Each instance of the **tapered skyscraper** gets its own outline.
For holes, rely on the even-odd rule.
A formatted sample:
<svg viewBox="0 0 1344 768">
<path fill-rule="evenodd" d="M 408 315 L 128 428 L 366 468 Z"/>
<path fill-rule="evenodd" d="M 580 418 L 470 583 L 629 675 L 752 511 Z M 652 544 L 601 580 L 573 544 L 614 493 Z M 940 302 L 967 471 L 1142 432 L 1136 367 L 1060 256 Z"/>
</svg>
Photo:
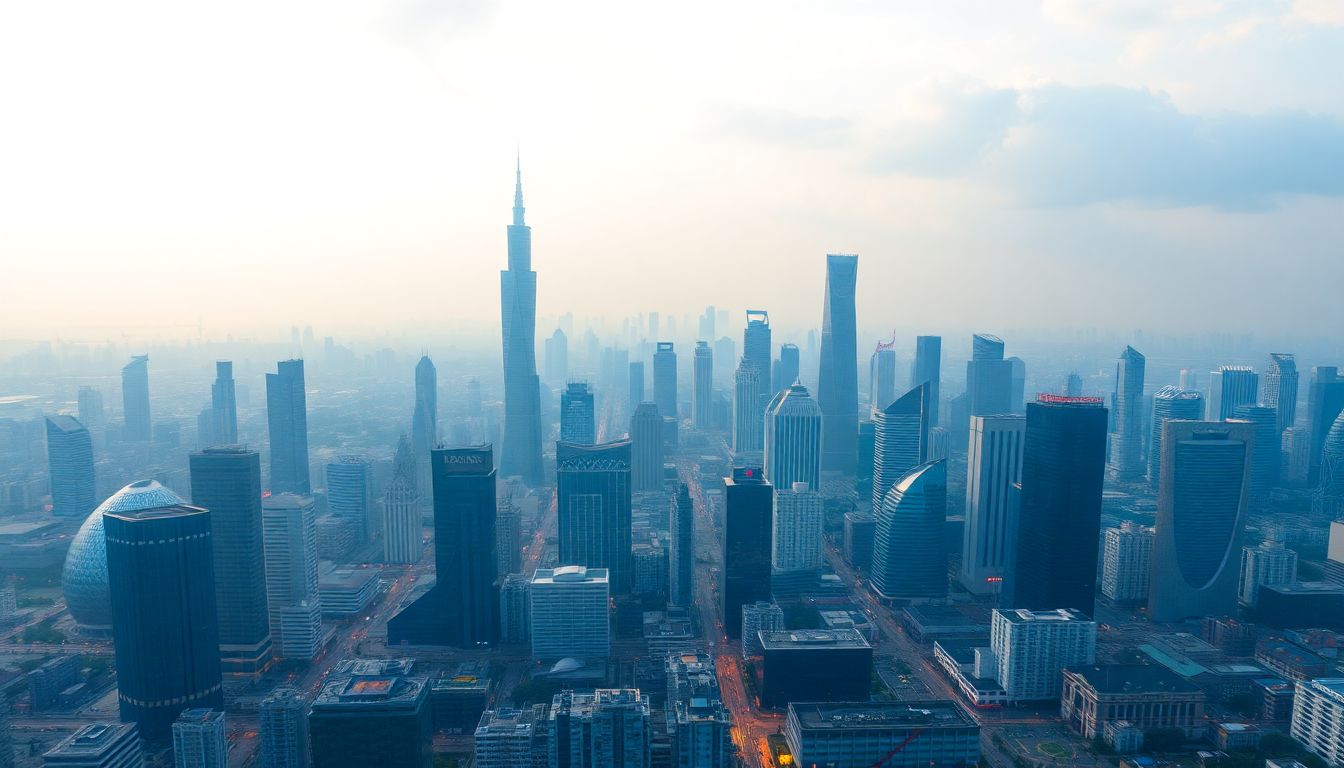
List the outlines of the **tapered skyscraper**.
<svg viewBox="0 0 1344 768">
<path fill-rule="evenodd" d="M 698 341 L 694 351 L 694 369 L 692 399 L 693 423 L 698 428 L 704 429 L 711 427 L 713 412 L 713 353 L 707 341 Z"/>
<path fill-rule="evenodd" d="M 309 464 L 304 363 L 301 359 L 278 362 L 276 374 L 266 374 L 268 427 L 270 443 L 270 485 L 272 492 L 311 494 Z"/>
<path fill-rule="evenodd" d="M 536 369 L 535 348 L 537 274 L 531 268 L 531 230 L 525 223 L 520 166 L 517 170 L 512 224 L 507 227 L 508 269 L 501 272 L 501 303 L 504 381 L 505 388 L 500 473 L 506 477 L 520 475 L 528 485 L 540 485 L 543 481 L 541 446 L 540 384 Z"/>
<path fill-rule="evenodd" d="M 216 361 L 216 379 L 212 386 L 212 404 L 211 408 L 212 418 L 212 433 L 213 443 L 219 445 L 233 445 L 238 443 L 235 383 L 233 378 L 231 361 Z"/>
<path fill-rule="evenodd" d="M 1115 412 L 1114 417 L 1115 428 L 1110 437 L 1110 473 L 1119 480 L 1133 480 L 1142 476 L 1145 468 L 1141 462 L 1143 417 L 1142 408 L 1146 358 L 1132 347 L 1127 346 L 1117 361 L 1116 368 Z"/>
<path fill-rule="evenodd" d="M 857 255 L 828 254 L 826 286 L 820 356 L 818 400 L 823 416 L 822 470 L 855 474 L 857 460 L 858 404 L 855 297 L 857 274 Z"/>
<path fill-rule="evenodd" d="M 411 444 L 416 465 L 416 489 L 421 499 L 428 500 L 431 495 L 430 452 L 437 444 L 437 371 L 429 357 L 425 354 L 415 367 L 415 404 L 412 419 Z"/>
<path fill-rule="evenodd" d="M 151 440 L 151 424 L 148 375 L 148 355 L 133 356 L 132 361 L 122 368 L 123 409 L 124 427 L 123 437 L 126 441 L 147 442 Z"/>
<path fill-rule="evenodd" d="M 917 336 L 915 357 L 911 370 L 910 388 L 913 388 L 926 382 L 930 384 L 929 404 L 930 408 L 929 422 L 931 428 L 938 426 L 939 422 L 941 351 L 941 336 Z"/>
</svg>

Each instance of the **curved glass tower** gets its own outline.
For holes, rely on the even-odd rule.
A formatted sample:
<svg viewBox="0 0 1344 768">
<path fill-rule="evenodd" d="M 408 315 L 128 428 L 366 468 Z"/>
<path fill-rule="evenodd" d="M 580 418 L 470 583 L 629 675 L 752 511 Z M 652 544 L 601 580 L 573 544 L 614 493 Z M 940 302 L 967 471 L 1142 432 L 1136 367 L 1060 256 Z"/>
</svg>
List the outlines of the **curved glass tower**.
<svg viewBox="0 0 1344 768">
<path fill-rule="evenodd" d="M 947 486 L 946 461 L 941 459 L 914 467 L 894 484 L 883 500 L 877 519 L 871 578 L 872 587 L 883 599 L 941 599 L 947 594 L 947 567 L 944 537 Z"/>
<path fill-rule="evenodd" d="M 926 382 L 911 389 L 881 410 L 873 409 L 874 439 L 872 477 L 872 510 L 880 510 L 888 491 L 912 468 L 923 463 L 927 457 L 930 410 L 929 404 L 930 384 Z"/>
</svg>

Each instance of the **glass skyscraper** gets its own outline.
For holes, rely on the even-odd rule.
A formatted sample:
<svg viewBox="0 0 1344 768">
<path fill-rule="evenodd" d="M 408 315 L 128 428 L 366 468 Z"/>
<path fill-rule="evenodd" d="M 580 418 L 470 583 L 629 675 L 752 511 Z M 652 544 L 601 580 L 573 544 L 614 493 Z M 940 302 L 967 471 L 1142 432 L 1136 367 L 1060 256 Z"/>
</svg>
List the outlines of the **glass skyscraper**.
<svg viewBox="0 0 1344 768">
<path fill-rule="evenodd" d="M 662 419 L 656 405 L 651 402 L 642 402 L 635 407 L 630 426 L 632 483 L 634 492 L 656 491 L 662 487 L 664 456 L 662 437 Z"/>
<path fill-rule="evenodd" d="M 1076 609 L 1090 616 L 1094 609 L 1108 415 L 1099 398 L 1041 395 L 1039 401 L 1027 404 L 1020 503 L 1018 515 L 1015 571 L 1009 576 L 1012 601 L 1004 604 L 1031 610 Z"/>
<path fill-rule="evenodd" d="M 733 640 L 741 637 L 742 606 L 761 601 L 770 601 L 771 593 L 773 487 L 765 479 L 759 467 L 734 467 L 732 477 L 725 478 L 725 511 L 722 529 L 721 550 L 723 567 L 722 612 L 725 634 Z"/>
<path fill-rule="evenodd" d="M 659 341 L 653 357 L 653 399 L 661 416 L 665 419 L 678 420 L 677 389 L 677 360 L 674 343 Z"/>
<path fill-rule="evenodd" d="M 944 540 L 947 496 L 946 461 L 941 459 L 912 468 L 896 481 L 884 497 L 878 511 L 870 581 L 874 590 L 885 599 L 940 599 L 947 595 L 947 561 Z"/>
<path fill-rule="evenodd" d="M 697 341 L 694 353 L 692 403 L 693 423 L 695 427 L 702 429 L 709 428 L 713 422 L 713 353 L 707 341 Z"/>
<path fill-rule="evenodd" d="M 1127 346 L 1117 361 L 1116 368 L 1114 431 L 1110 436 L 1110 472 L 1119 480 L 1132 480 L 1142 477 L 1145 469 L 1142 463 L 1142 437 L 1143 415 L 1142 411 L 1146 358 L 1131 346 Z"/>
<path fill-rule="evenodd" d="M 96 488 L 92 441 L 89 430 L 74 417 L 59 415 L 45 419 L 52 508 L 52 513 L 59 516 L 86 517 L 96 506 Z"/>
<path fill-rule="evenodd" d="M 148 355 L 133 356 L 131 362 L 122 368 L 123 415 L 124 423 L 123 439 L 129 442 L 147 442 L 151 440 L 152 434 L 149 394 L 148 367 Z"/>
<path fill-rule="evenodd" d="M 1270 364 L 1263 377 L 1262 403 L 1276 409 L 1276 433 L 1293 426 L 1295 421 L 1299 380 L 1298 372 L 1294 355 L 1290 353 L 1270 353 Z"/>
<path fill-rule="evenodd" d="M 793 384 L 775 394 L 766 410 L 764 424 L 764 468 L 767 478 L 775 488 L 787 489 L 797 482 L 805 483 L 814 490 L 820 489 L 822 415 L 819 407 L 802 384 Z"/>
<path fill-rule="evenodd" d="M 762 450 L 764 438 L 764 423 L 759 405 L 762 390 L 760 372 L 744 356 L 740 361 L 735 373 L 733 407 L 733 449 L 738 455 Z"/>
<path fill-rule="evenodd" d="M 311 494 L 309 462 L 304 363 L 300 358 L 277 363 L 277 373 L 266 375 L 268 429 L 270 441 L 270 488 L 274 493 Z"/>
<path fill-rule="evenodd" d="M 848 476 L 855 475 L 857 460 L 858 406 L 856 310 L 857 255 L 827 254 L 826 282 L 820 353 L 818 400 L 823 416 L 822 469 L 841 472 Z"/>
<path fill-rule="evenodd" d="M 631 515 L 631 440 L 622 440 L 598 445 L 583 445 L 561 442 L 557 444 L 557 486 L 559 561 L 562 565 L 607 569 L 613 594 L 628 594 L 633 582 Z"/>
<path fill-rule="evenodd" d="M 570 382 L 561 394 L 560 423 L 560 437 L 561 441 L 590 445 L 596 442 L 594 397 L 591 389 L 586 382 Z"/>
<path fill-rule="evenodd" d="M 1154 393 L 1147 467 L 1149 484 L 1154 488 L 1159 487 L 1161 470 L 1161 455 L 1163 448 L 1163 424 L 1169 420 L 1199 420 L 1203 418 L 1204 410 L 1204 399 L 1201 393 L 1169 385 L 1161 388 Z"/>
<path fill-rule="evenodd" d="M 499 471 L 506 477 L 521 476 L 528 485 L 537 486 L 543 483 L 540 383 L 536 368 L 535 348 L 537 277 L 531 266 L 531 229 L 525 224 L 520 165 L 517 171 L 512 223 L 507 227 L 508 269 L 501 272 L 501 302 L 504 380 L 504 418 Z"/>
<path fill-rule="evenodd" d="M 939 425 L 941 352 L 941 336 L 917 336 L 914 361 L 911 369 L 910 388 L 926 383 L 930 383 L 930 393 L 929 397 L 930 409 L 929 423 L 931 428 Z"/>
<path fill-rule="evenodd" d="M 260 456 L 258 452 L 235 446 L 221 446 L 190 454 L 189 461 L 193 504 L 210 510 L 212 532 L 219 642 L 225 671 L 255 674 L 263 669 L 270 658 L 271 642 L 266 591 L 263 545 Z"/>
<path fill-rule="evenodd" d="M 761 408 L 775 391 L 771 386 L 772 362 L 772 334 L 768 313 L 764 310 L 750 310 L 746 311 L 747 322 L 743 337 L 743 359 L 757 371 L 760 382 Z"/>
<path fill-rule="evenodd" d="M 871 508 L 875 513 L 881 510 L 885 499 L 892 486 L 911 469 L 924 463 L 927 457 L 930 409 L 929 404 L 930 386 L 926 383 L 911 389 L 881 410 L 874 409 L 872 416 L 874 433 Z"/>
<path fill-rule="evenodd" d="M 211 397 L 212 428 L 211 439 L 214 445 L 233 445 L 238 443 L 236 394 L 231 361 L 216 361 L 216 379 L 212 384 Z"/>
<path fill-rule="evenodd" d="M 153 480 L 143 480 L 127 486 L 100 505 L 106 536 L 120 719 L 137 723 L 142 738 L 153 744 L 169 744 L 172 724 L 183 710 L 195 707 L 223 709 L 211 518 L 208 510 L 184 504 L 180 498 Z"/>
</svg>

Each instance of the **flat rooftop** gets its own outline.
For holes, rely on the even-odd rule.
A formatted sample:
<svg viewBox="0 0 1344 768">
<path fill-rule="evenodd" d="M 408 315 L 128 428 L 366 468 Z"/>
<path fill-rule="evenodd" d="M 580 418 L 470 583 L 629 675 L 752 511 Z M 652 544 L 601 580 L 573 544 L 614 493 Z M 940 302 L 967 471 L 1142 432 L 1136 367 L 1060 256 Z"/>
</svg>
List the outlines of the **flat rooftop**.
<svg viewBox="0 0 1344 768">
<path fill-rule="evenodd" d="M 994 613 L 1013 623 L 1080 622 L 1091 622 L 1089 618 L 1074 609 L 1062 609 L 1034 611 L 1025 609 L 1016 609 L 1008 610 L 996 609 Z"/>
<path fill-rule="evenodd" d="M 1153 664 L 1114 664 L 1071 667 L 1069 671 L 1080 675 L 1100 694 L 1186 693 L 1199 693 L 1201 688 L 1185 680 L 1164 666 Z"/>
<path fill-rule="evenodd" d="M 428 678 L 420 677 L 387 676 L 377 677 L 354 676 L 332 677 L 325 683 L 312 705 L 315 713 L 324 709 L 343 709 L 376 708 L 413 706 L 426 696 L 428 688 Z"/>
<path fill-rule="evenodd" d="M 790 719 L 796 718 L 799 724 L 805 729 L 848 730 L 906 728 L 977 728 L 975 722 L 956 702 L 942 700 L 922 700 L 855 703 L 790 703 L 788 707 Z"/>
<path fill-rule="evenodd" d="M 594 583 L 604 583 L 608 581 L 608 570 L 604 568 L 589 568 L 582 566 L 562 566 L 554 569 L 545 569 L 539 568 L 535 571 L 532 584 Z"/>
<path fill-rule="evenodd" d="M 114 723 L 93 723 L 82 727 L 46 753 L 44 757 L 83 758 L 91 758 L 99 755 L 110 746 L 124 738 L 128 732 L 133 732 L 137 729 L 134 724 Z"/>
<path fill-rule="evenodd" d="M 864 649 L 872 647 L 860 632 L 851 628 L 825 630 L 802 630 L 760 631 L 760 638 L 764 649 L 794 650 L 815 648 L 826 649 Z"/>
</svg>

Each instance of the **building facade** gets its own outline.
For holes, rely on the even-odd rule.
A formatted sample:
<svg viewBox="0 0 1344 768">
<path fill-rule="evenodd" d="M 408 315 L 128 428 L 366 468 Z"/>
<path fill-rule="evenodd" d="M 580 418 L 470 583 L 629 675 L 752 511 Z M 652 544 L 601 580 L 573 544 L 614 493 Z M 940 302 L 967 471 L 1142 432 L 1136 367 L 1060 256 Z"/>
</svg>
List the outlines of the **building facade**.
<svg viewBox="0 0 1344 768">
<path fill-rule="evenodd" d="M 267 412 L 270 458 L 270 491 L 277 493 L 310 494 L 311 490 L 309 462 L 304 363 L 302 359 L 291 359 L 277 363 L 277 373 L 266 373 Z"/>
<path fill-rule="evenodd" d="M 92 440 L 88 429 L 73 417 L 59 415 L 45 418 L 47 451 L 53 515 L 85 518 L 97 507 L 95 473 Z"/>
<path fill-rule="evenodd" d="M 734 375 L 733 426 L 733 441 L 732 446 L 735 453 L 741 455 L 763 450 L 764 440 L 764 422 L 760 405 L 762 397 L 762 378 L 760 373 L 745 356 L 740 361 Z"/>
<path fill-rule="evenodd" d="M 707 429 L 713 427 L 713 352 L 707 340 L 697 341 L 694 352 L 692 403 L 693 424 L 696 428 Z"/>
<path fill-rule="evenodd" d="M 285 659 L 307 663 L 316 656 L 322 645 L 321 613 L 322 609 L 318 587 L 318 547 L 315 505 L 311 498 L 294 494 L 281 494 L 268 497 L 262 503 L 262 534 L 264 543 L 266 592 L 273 651 Z"/>
<path fill-rule="evenodd" d="M 1123 719 L 1142 731 L 1171 728 L 1180 729 L 1189 739 L 1202 734 L 1207 724 L 1204 713 L 1206 695 L 1198 686 L 1181 678 L 1160 664 L 1113 664 L 1109 665 L 1081 665 L 1064 670 L 1061 700 L 1061 717 L 1076 733 L 1089 740 L 1101 737 L 1107 724 Z"/>
<path fill-rule="evenodd" d="M 1244 405 L 1255 405 L 1258 401 L 1259 375 L 1248 366 L 1222 366 L 1216 371 L 1211 371 L 1207 420 L 1212 421 L 1220 421 L 1234 418 L 1237 408 Z"/>
<path fill-rule="evenodd" d="M 974 766 L 980 761 L 980 727 L 956 702 L 940 700 L 833 703 L 790 703 L 787 709 L 784 732 L 795 766 L 883 766 L 887 768 L 922 768 L 926 766 Z"/>
<path fill-rule="evenodd" d="M 884 408 L 872 412 L 874 439 L 872 477 L 872 511 L 878 512 L 893 485 L 909 471 L 927 460 L 930 409 L 929 404 L 930 389 L 925 383 L 909 390 Z"/>
<path fill-rule="evenodd" d="M 662 438 L 662 429 L 663 419 L 655 403 L 651 402 L 642 402 L 635 405 L 630 428 L 632 484 L 635 492 L 657 491 L 662 487 L 663 479 L 664 450 Z"/>
<path fill-rule="evenodd" d="M 770 599 L 773 496 L 773 487 L 764 477 L 760 467 L 737 467 L 730 478 L 725 478 L 725 510 L 720 550 L 723 566 L 722 611 L 725 634 L 732 639 L 740 638 L 742 605 Z"/>
<path fill-rule="evenodd" d="M 418 480 L 419 466 L 412 450 L 412 442 L 403 434 L 399 440 L 393 464 L 393 476 L 386 489 L 382 501 L 382 528 L 385 562 L 392 564 L 413 564 L 418 562 L 423 552 L 422 523 Z"/>
<path fill-rule="evenodd" d="M 849 477 L 855 474 L 857 457 L 858 402 L 856 316 L 857 255 L 828 254 L 826 258 L 826 281 L 820 349 L 818 400 L 823 416 L 822 470 L 841 472 Z"/>
<path fill-rule="evenodd" d="M 133 356 L 130 363 L 123 367 L 121 372 L 123 401 L 123 439 L 128 442 L 149 442 L 152 438 L 152 432 L 148 372 L 148 355 Z"/>
<path fill-rule="evenodd" d="M 1197 421 L 1203 418 L 1204 400 L 1202 393 L 1173 386 L 1165 386 L 1154 392 L 1149 447 L 1147 476 L 1151 487 L 1158 488 L 1160 483 L 1163 428 L 1167 420 L 1192 420 Z"/>
<path fill-rule="evenodd" d="M 673 605 L 688 606 L 695 602 L 694 589 L 695 548 L 693 501 L 686 483 L 680 483 L 676 499 L 670 511 L 672 519 L 669 555 L 669 580 L 668 599 Z"/>
<path fill-rule="evenodd" d="M 771 398 L 764 415 L 764 468 L 766 479 L 779 488 L 787 488 L 798 482 L 804 483 L 815 489 L 820 487 L 822 421 L 820 408 L 801 384 L 795 384 L 780 390 Z"/>
<path fill-rule="evenodd" d="M 583 658 L 607 657 L 610 652 L 609 575 L 606 569 L 574 565 L 550 569 L 536 569 L 530 585 L 530 624 L 533 658 L 539 660 L 554 660 L 568 657 Z"/>
<path fill-rule="evenodd" d="M 1284 546 L 1281 542 L 1270 538 L 1255 547 L 1247 546 L 1242 548 L 1240 574 L 1237 596 L 1240 605 L 1254 608 L 1258 604 L 1259 588 L 1263 585 L 1274 585 L 1291 584 L 1297 580 L 1297 552 Z"/>
<path fill-rule="evenodd" d="M 1014 522 L 1008 518 L 1012 509 L 1009 496 L 1012 485 L 1021 481 L 1025 427 L 1025 418 L 1014 415 L 972 416 L 968 443 L 966 497 L 960 577 L 961 584 L 973 594 L 991 594 L 997 592 L 1004 578 L 1014 542 L 1008 535 Z"/>
<path fill-rule="evenodd" d="M 1110 472 L 1116 479 L 1124 481 L 1135 480 L 1143 476 L 1145 468 L 1142 462 L 1143 392 L 1145 376 L 1146 358 L 1131 346 L 1127 346 L 1117 361 L 1116 368 L 1114 430 L 1110 436 Z"/>
<path fill-rule="evenodd" d="M 614 594 L 626 594 L 631 590 L 633 574 L 631 559 L 631 440 L 623 440 L 590 446 L 561 442 L 557 444 L 557 486 L 559 563 L 607 569 Z"/>
<path fill-rule="evenodd" d="M 911 599 L 936 600 L 947 595 L 947 562 L 944 542 L 947 495 L 946 460 L 923 463 L 910 470 L 893 485 L 883 501 L 877 519 L 870 584 L 874 591 L 884 599 Z"/>
<path fill-rule="evenodd" d="M 774 495 L 772 554 L 772 566 L 775 573 L 815 572 L 820 570 L 822 562 L 822 542 L 824 518 L 824 510 L 820 494 L 803 482 L 794 482 L 790 488 L 778 487 Z"/>
<path fill-rule="evenodd" d="M 172 726 L 173 748 L 175 768 L 228 768 L 228 744 L 224 711 L 195 708 L 183 711 Z"/>
<path fill-rule="evenodd" d="M 1311 752 L 1332 765 L 1344 764 L 1344 678 L 1322 678 L 1297 683 L 1293 707 L 1290 734 Z"/>
<path fill-rule="evenodd" d="M 212 417 L 210 438 L 215 445 L 234 445 L 238 443 L 236 394 L 231 361 L 216 361 L 216 380 L 212 383 L 211 396 L 211 409 Z"/>
<path fill-rule="evenodd" d="M 562 441 L 585 445 L 596 444 L 595 410 L 593 392 L 586 382 L 570 382 L 561 394 L 560 437 Z"/>
<path fill-rule="evenodd" d="M 1153 544 L 1155 537 L 1153 529 L 1138 525 L 1130 521 L 1125 521 L 1118 527 L 1105 529 L 1102 577 L 1102 593 L 1115 604 L 1145 603 L 1149 594 Z"/>
<path fill-rule="evenodd" d="M 264 768 L 307 768 L 310 758 L 310 748 L 308 734 L 308 703 L 304 695 L 294 688 L 281 686 L 275 689 L 260 702 L 258 716 L 260 735 L 260 765 Z"/>
<path fill-rule="evenodd" d="M 1061 688 L 1061 671 L 1067 667 L 1092 664 L 1095 660 L 1097 624 L 1077 611 L 1067 609 L 1040 611 L 995 609 L 992 614 L 990 648 L 994 656 L 996 679 L 1007 695 L 1009 701 L 1030 701 L 1051 699 L 1059 695 Z"/>
<path fill-rule="evenodd" d="M 1262 402 L 1275 410 L 1277 418 L 1276 427 L 1278 433 L 1293 426 L 1296 420 L 1297 399 L 1299 388 L 1299 377 L 1294 355 L 1290 353 L 1271 353 L 1269 365 L 1263 377 Z"/>
<path fill-rule="evenodd" d="M 531 228 L 526 224 L 521 183 L 521 170 L 517 168 L 512 222 L 507 228 L 508 268 L 501 272 L 501 304 L 504 386 L 504 421 L 502 428 L 500 471 L 505 477 L 520 476 L 529 486 L 539 486 L 543 481 L 540 382 L 537 372 L 535 350 L 537 278 L 531 262 Z"/>
<path fill-rule="evenodd" d="M 911 369 L 910 388 L 914 388 L 922 384 L 928 384 L 929 390 L 930 415 L 929 420 L 931 428 L 939 426 L 941 362 L 941 336 L 924 335 L 916 337 L 915 358 Z"/>
<path fill-rule="evenodd" d="M 566 690 L 554 697 L 548 714 L 549 752 L 549 768 L 650 768 L 652 738 L 649 700 L 637 689 L 599 689 L 589 694 Z"/>
<path fill-rule="evenodd" d="M 324 682 L 311 708 L 309 722 L 312 768 L 345 768 L 349 766 L 375 765 L 402 768 L 431 768 L 433 730 L 429 697 L 429 681 L 427 677 L 397 674 L 392 670 L 368 670 L 376 674 L 334 674 Z"/>
</svg>

